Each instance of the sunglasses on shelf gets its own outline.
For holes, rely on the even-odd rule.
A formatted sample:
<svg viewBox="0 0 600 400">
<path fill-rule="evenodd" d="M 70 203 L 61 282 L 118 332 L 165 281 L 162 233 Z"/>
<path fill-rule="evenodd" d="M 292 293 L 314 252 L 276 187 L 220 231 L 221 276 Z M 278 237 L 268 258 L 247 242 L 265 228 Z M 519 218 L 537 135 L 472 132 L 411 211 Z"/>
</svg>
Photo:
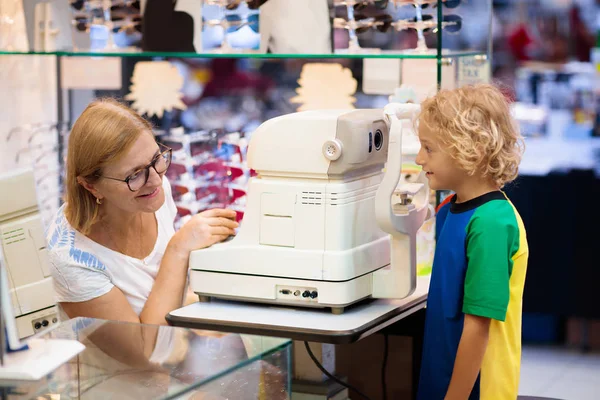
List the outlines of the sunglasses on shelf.
<svg viewBox="0 0 600 400">
<path fill-rule="evenodd" d="M 84 9 L 86 5 L 90 8 L 100 9 L 104 9 L 104 1 L 100 0 L 71 0 L 70 5 L 74 10 L 80 11 Z M 134 9 L 138 11 L 142 8 L 139 0 L 112 0 L 110 10 L 115 11 L 119 9 L 129 8 Z"/>
<path fill-rule="evenodd" d="M 236 10 L 242 3 L 246 3 L 249 9 L 253 10 L 257 9 L 269 0 L 244 0 L 246 1 L 238 0 L 204 0 L 204 5 L 210 5 L 224 7 L 228 10 Z"/>
<path fill-rule="evenodd" d="M 180 184 L 174 181 L 170 181 L 171 186 L 171 190 L 173 199 L 177 202 L 181 201 L 184 197 L 188 197 L 187 194 L 191 193 L 188 187 L 185 185 Z"/>
<path fill-rule="evenodd" d="M 254 13 L 249 15 L 244 19 L 240 17 L 240 16 L 236 14 L 232 15 L 226 15 L 225 18 L 229 23 L 235 25 L 233 26 L 238 26 L 236 30 L 246 25 L 250 27 L 255 33 L 259 33 L 259 14 Z"/>
<path fill-rule="evenodd" d="M 405 6 L 411 5 L 416 7 L 419 6 L 424 9 L 431 7 L 437 7 L 437 0 L 390 0 L 396 7 Z M 442 5 L 450 10 L 459 6 L 462 0 L 442 0 Z"/>
<path fill-rule="evenodd" d="M 347 21 L 342 18 L 334 18 L 333 24 L 334 28 L 343 29 L 353 29 L 358 34 L 365 32 L 374 27 L 379 31 L 385 33 L 392 27 L 397 31 L 412 29 L 420 30 L 424 33 L 436 32 L 438 26 L 437 22 L 432 15 L 423 15 L 420 21 L 417 17 L 409 19 L 393 21 L 391 16 L 387 15 L 383 15 L 373 18 L 373 17 L 352 21 Z M 445 15 L 442 21 L 442 29 L 448 33 L 458 33 L 462 28 L 462 18 L 457 15 Z"/>
<path fill-rule="evenodd" d="M 208 198 L 215 199 L 216 202 L 222 203 L 228 205 L 235 203 L 239 199 L 247 195 L 246 194 L 245 190 L 227 185 L 209 185 L 205 186 L 200 186 L 195 189 L 195 195 L 197 200 L 201 201 Z"/>
<path fill-rule="evenodd" d="M 173 156 L 175 161 L 185 163 L 188 161 L 195 165 L 205 162 L 212 158 L 220 159 L 224 161 L 241 162 L 243 159 L 243 152 L 241 147 L 237 144 L 224 141 L 220 141 L 216 143 L 213 141 L 203 141 L 193 142 L 186 145 L 180 142 L 176 142 L 163 139 L 162 143 L 173 149 Z"/>
<path fill-rule="evenodd" d="M 141 18 L 140 16 L 132 18 L 115 18 L 111 20 L 112 30 L 113 33 L 117 33 L 125 31 L 129 32 L 136 31 L 142 33 Z M 96 24 L 90 23 L 88 17 L 76 17 L 72 22 L 75 29 L 79 32 L 89 32 L 91 26 Z"/>
<path fill-rule="evenodd" d="M 261 8 L 259 7 L 261 6 L 267 2 L 269 0 L 247 0 L 246 2 L 249 9 L 254 10 Z"/>
<path fill-rule="evenodd" d="M 246 19 L 242 18 L 238 15 L 233 14 L 231 15 L 226 15 L 224 19 L 219 19 L 203 20 L 203 25 L 211 27 L 222 27 L 229 33 L 235 32 L 240 29 L 244 26 L 249 26 L 254 32 L 259 33 L 258 14 L 253 14 L 249 16 Z"/>
<path fill-rule="evenodd" d="M 432 15 L 423 15 L 420 21 L 416 18 L 396 21 L 390 24 L 398 31 L 411 29 L 420 30 L 424 33 L 436 32 L 438 24 Z M 449 33 L 456 33 L 460 31 L 462 27 L 462 18 L 457 15 L 448 15 L 443 17 L 441 25 L 443 30 Z"/>
<path fill-rule="evenodd" d="M 353 7 L 356 9 L 357 7 L 364 8 L 369 5 L 369 0 L 334 0 L 333 3 L 334 6 L 340 6 Z"/>
<path fill-rule="evenodd" d="M 367 18 L 361 14 L 355 14 L 355 18 L 357 21 L 361 21 L 365 19 L 372 19 L 372 27 L 383 33 L 387 32 L 390 28 L 393 21 L 393 17 L 388 14 L 383 14 L 372 17 Z M 366 31 L 362 29 L 357 31 L 357 33 L 361 33 Z"/>
<path fill-rule="evenodd" d="M 452 9 L 456 8 L 461 4 L 461 0 L 442 0 L 442 5 L 448 9 Z M 437 7 L 437 1 L 423 1 L 423 4 L 421 4 L 421 8 L 425 9 L 429 7 Z M 420 1 L 415 1 L 417 2 L 413 2 L 413 3 L 417 3 Z"/>
<path fill-rule="evenodd" d="M 189 167 L 180 163 L 172 162 L 167 173 L 167 179 L 174 181 L 181 181 L 182 177 L 190 177 L 187 179 L 193 179 L 200 182 L 223 181 L 234 181 L 239 178 L 244 176 L 244 169 L 240 166 L 230 165 L 222 160 L 212 159 L 197 166 Z"/>
<path fill-rule="evenodd" d="M 364 19 L 360 21 L 347 21 L 343 18 L 334 18 L 333 23 L 333 27 L 339 29 L 353 30 L 357 33 L 362 33 L 368 31 L 373 25 L 373 18 Z"/>
<path fill-rule="evenodd" d="M 129 12 L 134 11 L 139 13 L 141 10 L 140 0 L 135 0 L 137 1 L 125 2 L 121 2 L 121 4 L 114 4 L 111 8 L 111 12 Z"/>
<path fill-rule="evenodd" d="M 206 5 L 211 6 L 215 6 L 224 7 L 229 10 L 234 10 L 238 8 L 242 2 L 241 0 L 204 0 L 203 4 Z"/>
<path fill-rule="evenodd" d="M 387 8 L 389 1 L 387 0 L 366 0 L 358 2 L 357 3 L 357 4 L 353 6 L 355 11 L 361 11 L 365 9 L 371 4 L 377 9 L 381 10 L 385 10 Z"/>
<path fill-rule="evenodd" d="M 444 15 L 442 21 L 442 29 L 449 33 L 455 33 L 459 32 L 462 28 L 462 22 L 463 22 L 462 18 L 458 15 Z"/>
<path fill-rule="evenodd" d="M 184 178 L 193 178 L 193 166 L 189 166 L 177 161 L 172 161 L 170 166 L 165 175 L 171 182 L 185 180 Z"/>
<path fill-rule="evenodd" d="M 334 6 L 352 6 L 357 12 L 366 9 L 369 5 L 373 5 L 378 9 L 383 10 L 387 8 L 390 1 L 397 7 L 410 5 L 415 6 L 419 6 L 423 9 L 430 7 L 437 7 L 437 0 L 334 0 Z M 462 0 L 442 0 L 442 5 L 449 9 L 455 8 L 459 6 Z"/>
<path fill-rule="evenodd" d="M 208 183 L 197 185 L 194 183 L 187 184 L 176 181 L 171 181 L 172 194 L 175 201 L 181 202 L 190 201 L 213 201 L 210 199 L 217 199 L 215 201 L 226 204 L 232 204 L 247 195 L 243 186 L 234 184 L 224 184 L 208 182 Z"/>
<path fill-rule="evenodd" d="M 390 0 L 334 0 L 333 3 L 334 6 L 341 6 L 352 7 L 356 10 L 362 10 L 366 8 L 370 5 L 374 5 L 377 9 L 383 9 L 387 8 L 388 2 Z"/>
<path fill-rule="evenodd" d="M 231 166 L 220 160 L 213 160 L 213 161 L 204 163 L 194 168 L 194 174 L 195 178 L 203 179 L 206 181 L 212 181 L 216 180 L 221 181 L 233 181 L 245 175 L 242 168 L 237 166 Z"/>
<path fill-rule="evenodd" d="M 178 213 L 179 217 L 184 217 L 190 215 L 194 215 L 202 211 L 202 209 L 204 205 L 201 206 L 196 203 L 198 202 L 193 202 L 195 203 L 185 204 L 186 205 L 176 203 L 177 215 Z"/>
<path fill-rule="evenodd" d="M 431 15 L 424 15 L 419 22 L 417 17 L 409 19 L 394 21 L 390 15 L 381 15 L 381 16 L 366 18 L 353 21 L 347 21 L 342 18 L 338 18 L 334 19 L 334 28 L 349 29 L 354 29 L 357 34 L 365 32 L 371 28 L 376 28 L 379 32 L 386 33 L 392 26 L 398 31 L 412 29 L 421 30 L 426 34 L 437 28 L 437 23 Z M 462 26 L 462 19 L 458 16 L 445 16 L 442 25 L 443 29 L 451 33 L 458 32 Z"/>
<path fill-rule="evenodd" d="M 179 159 L 188 157 L 189 158 L 194 158 L 200 155 L 204 154 L 208 155 L 212 154 L 216 146 L 214 142 L 206 140 L 207 141 L 197 141 L 186 144 L 179 142 L 168 140 L 161 140 L 161 144 L 162 143 L 173 149 L 175 157 Z"/>
</svg>

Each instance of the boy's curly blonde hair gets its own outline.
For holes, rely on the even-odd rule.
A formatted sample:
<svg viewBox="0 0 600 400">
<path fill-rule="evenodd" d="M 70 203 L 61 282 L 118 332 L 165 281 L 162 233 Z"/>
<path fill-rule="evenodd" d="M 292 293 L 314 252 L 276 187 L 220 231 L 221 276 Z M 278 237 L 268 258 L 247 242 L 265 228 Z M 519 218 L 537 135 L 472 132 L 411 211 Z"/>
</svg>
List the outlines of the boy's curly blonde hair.
<svg viewBox="0 0 600 400">
<path fill-rule="evenodd" d="M 489 177 L 500 187 L 514 180 L 518 174 L 518 168 L 524 148 L 523 139 L 511 115 L 507 100 L 498 88 L 489 84 L 477 84 L 450 90 L 442 90 L 432 97 L 425 100 L 421 105 L 421 112 L 418 118 L 418 124 L 424 123 L 440 139 L 443 151 L 447 151 L 469 175 L 480 173 L 485 177 Z"/>
</svg>

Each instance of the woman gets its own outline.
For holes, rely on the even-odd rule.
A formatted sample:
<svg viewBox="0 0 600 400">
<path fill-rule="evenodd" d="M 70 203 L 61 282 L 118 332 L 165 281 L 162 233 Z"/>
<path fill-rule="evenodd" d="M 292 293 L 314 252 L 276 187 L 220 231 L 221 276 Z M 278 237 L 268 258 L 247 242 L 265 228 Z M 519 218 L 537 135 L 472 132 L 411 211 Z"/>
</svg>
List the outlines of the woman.
<svg viewBox="0 0 600 400">
<path fill-rule="evenodd" d="M 232 235 L 237 225 L 234 211 L 221 209 L 210 210 L 196 215 L 175 234 L 173 226 L 176 210 L 169 185 L 164 175 L 171 162 L 171 150 L 156 143 L 150 124 L 129 108 L 113 100 L 96 100 L 86 108 L 73 127 L 69 140 L 65 187 L 66 201 L 48 231 L 48 239 L 51 269 L 59 304 L 64 312 L 71 318 L 79 316 L 152 324 L 166 324 L 165 317 L 169 312 L 182 306 L 187 293 L 187 279 L 188 259 L 190 251 L 210 246 Z"/>
</svg>

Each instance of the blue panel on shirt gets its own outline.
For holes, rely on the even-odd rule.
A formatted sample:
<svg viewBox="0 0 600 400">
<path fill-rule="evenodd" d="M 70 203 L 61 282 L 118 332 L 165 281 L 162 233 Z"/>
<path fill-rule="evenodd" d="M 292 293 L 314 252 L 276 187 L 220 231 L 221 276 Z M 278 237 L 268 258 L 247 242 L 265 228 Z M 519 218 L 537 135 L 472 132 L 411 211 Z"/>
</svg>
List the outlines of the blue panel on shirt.
<svg viewBox="0 0 600 400">
<path fill-rule="evenodd" d="M 450 202 L 441 207 L 436 218 L 436 226 L 437 242 L 427 305 L 424 343 L 418 395 L 418 400 L 444 400 L 452 375 L 455 359 L 463 328 L 464 318 L 462 310 L 464 283 L 467 265 L 466 252 L 466 228 L 476 208 L 460 213 L 450 212 Z M 469 399 L 479 399 L 479 379 L 478 379 Z"/>
</svg>

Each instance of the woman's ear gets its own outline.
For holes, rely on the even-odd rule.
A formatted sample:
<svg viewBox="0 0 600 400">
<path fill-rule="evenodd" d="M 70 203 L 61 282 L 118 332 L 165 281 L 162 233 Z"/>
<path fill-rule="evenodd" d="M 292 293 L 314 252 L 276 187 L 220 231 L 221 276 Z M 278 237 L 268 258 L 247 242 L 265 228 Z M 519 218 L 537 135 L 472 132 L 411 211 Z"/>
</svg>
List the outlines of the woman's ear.
<svg viewBox="0 0 600 400">
<path fill-rule="evenodd" d="M 87 190 L 88 191 L 95 197 L 101 201 L 103 197 L 97 189 L 95 184 L 91 183 L 87 180 L 84 178 L 78 175 L 77 179 L 77 183 Z"/>
</svg>

